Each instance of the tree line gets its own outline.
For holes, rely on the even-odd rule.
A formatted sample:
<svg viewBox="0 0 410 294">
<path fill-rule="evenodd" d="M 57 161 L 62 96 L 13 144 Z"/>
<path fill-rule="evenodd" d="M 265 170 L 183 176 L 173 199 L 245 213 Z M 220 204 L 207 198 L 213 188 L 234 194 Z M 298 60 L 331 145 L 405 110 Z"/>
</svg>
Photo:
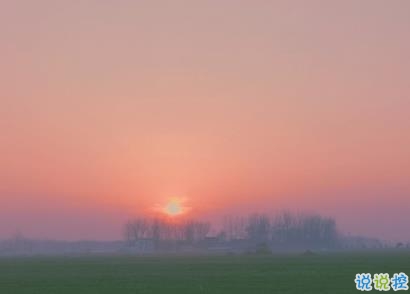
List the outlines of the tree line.
<svg viewBox="0 0 410 294">
<path fill-rule="evenodd" d="M 228 216 L 224 218 L 222 224 L 216 229 L 212 229 L 211 223 L 197 220 L 188 220 L 181 222 L 171 222 L 158 218 L 135 218 L 128 221 L 124 227 L 125 238 L 129 245 L 134 244 L 140 240 L 151 240 L 155 245 L 171 243 L 195 244 L 199 244 L 207 239 L 211 239 L 221 243 L 230 244 L 237 242 L 244 242 L 249 245 L 253 245 L 257 246 L 263 244 L 270 247 L 287 248 L 332 248 L 338 246 L 339 235 L 336 222 L 332 217 L 326 217 L 316 214 L 297 214 L 285 211 L 272 216 L 265 214 L 253 214 L 246 217 L 238 216 Z"/>
</svg>

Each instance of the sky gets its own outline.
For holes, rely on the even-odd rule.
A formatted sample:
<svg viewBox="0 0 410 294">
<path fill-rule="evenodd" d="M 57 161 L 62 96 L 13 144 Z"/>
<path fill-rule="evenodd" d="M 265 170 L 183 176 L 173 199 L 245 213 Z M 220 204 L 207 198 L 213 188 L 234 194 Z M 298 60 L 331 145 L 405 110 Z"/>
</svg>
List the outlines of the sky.
<svg viewBox="0 0 410 294">
<path fill-rule="evenodd" d="M 410 240 L 410 89 L 410 2 L 406 0 L 284 1 L 156 1 L 104 0 L 68 1 L 40 0 L 36 1 L 0 0 L 0 240 L 19 232 L 33 238 L 118 240 L 122 235 L 122 226 L 129 217 L 150 215 L 155 208 L 162 207 L 172 198 L 182 199 L 190 217 L 216 220 L 226 215 L 259 212 L 271 213 L 283 210 L 310 212 L 335 217 L 341 230 L 347 234 L 359 234 L 391 240 Z"/>
</svg>

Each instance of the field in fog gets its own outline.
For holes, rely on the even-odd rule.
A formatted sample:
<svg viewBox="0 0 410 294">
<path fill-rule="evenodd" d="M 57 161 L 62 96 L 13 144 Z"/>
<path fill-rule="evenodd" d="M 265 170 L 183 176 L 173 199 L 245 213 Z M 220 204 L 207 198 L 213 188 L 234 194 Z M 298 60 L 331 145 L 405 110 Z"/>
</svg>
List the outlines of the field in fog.
<svg viewBox="0 0 410 294">
<path fill-rule="evenodd" d="M 410 275 L 410 252 L 379 253 L 345 253 L 302 255 L 304 254 L 258 256 L 254 255 L 212 256 L 89 256 L 65 257 L 36 257 L 0 258 L 0 293 L 11 293 L 15 294 L 30 293 L 88 294 L 121 293 L 143 294 L 148 293 L 176 293 L 180 294 L 207 293 L 323 293 L 358 293 L 355 287 L 354 279 L 356 273 L 389 273 L 404 272 Z"/>
</svg>

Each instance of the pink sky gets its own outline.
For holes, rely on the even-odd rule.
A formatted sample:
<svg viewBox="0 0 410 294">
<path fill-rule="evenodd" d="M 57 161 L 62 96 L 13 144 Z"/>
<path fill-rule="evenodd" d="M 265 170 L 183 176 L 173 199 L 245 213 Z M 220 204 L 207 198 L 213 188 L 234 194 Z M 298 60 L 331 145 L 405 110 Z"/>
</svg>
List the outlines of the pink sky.
<svg viewBox="0 0 410 294">
<path fill-rule="evenodd" d="M 410 1 L 321 1 L 106 1 L 0 0 L 0 239 L 8 237 L 18 230 L 31 237 L 70 239 L 116 239 L 121 237 L 121 225 L 131 216 L 144 214 L 173 197 L 184 197 L 194 217 L 217 218 L 230 213 L 271 212 L 286 209 L 297 211 L 312 211 L 335 217 L 344 232 L 397 240 L 410 240 L 410 60 Z"/>
</svg>

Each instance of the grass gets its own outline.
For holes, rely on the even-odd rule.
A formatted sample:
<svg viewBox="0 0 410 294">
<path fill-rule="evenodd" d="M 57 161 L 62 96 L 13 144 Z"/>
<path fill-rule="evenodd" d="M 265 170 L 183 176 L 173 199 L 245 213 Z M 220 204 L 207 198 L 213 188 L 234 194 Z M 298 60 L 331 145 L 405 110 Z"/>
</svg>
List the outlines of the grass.
<svg viewBox="0 0 410 294">
<path fill-rule="evenodd" d="M 176 293 L 180 294 L 209 293 L 218 294 L 241 293 L 252 294 L 275 293 L 333 293 L 360 293 L 355 288 L 354 278 L 356 273 L 394 273 L 404 272 L 410 275 L 410 253 L 382 253 L 351 253 L 319 254 L 311 256 L 295 255 L 279 255 L 257 256 L 250 255 L 222 256 L 149 256 L 145 257 L 129 256 L 101 256 L 0 258 L 0 294 L 55 294 L 99 294 L 110 293 L 121 294 Z"/>
</svg>

